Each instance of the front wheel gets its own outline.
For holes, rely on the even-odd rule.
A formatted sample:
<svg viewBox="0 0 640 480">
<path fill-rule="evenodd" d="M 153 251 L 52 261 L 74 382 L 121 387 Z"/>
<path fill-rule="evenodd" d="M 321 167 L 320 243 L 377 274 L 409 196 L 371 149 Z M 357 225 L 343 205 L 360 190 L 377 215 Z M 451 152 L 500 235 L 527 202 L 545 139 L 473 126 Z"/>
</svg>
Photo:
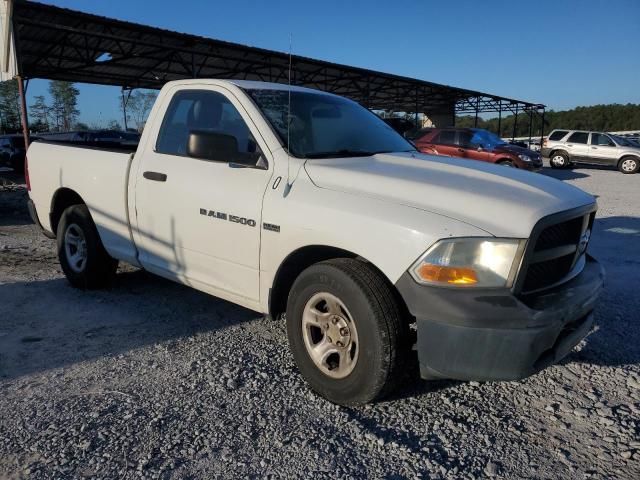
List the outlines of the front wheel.
<svg viewBox="0 0 640 480">
<path fill-rule="evenodd" d="M 502 160 L 498 162 L 498 165 L 504 166 L 506 167 L 517 168 L 514 163 L 510 160 Z"/>
<path fill-rule="evenodd" d="M 99 237 L 97 230 L 86 205 L 73 205 L 64 210 L 57 228 L 57 243 L 59 260 L 66 277 L 73 287 L 85 289 L 93 289 L 107 286 L 111 281 L 116 271 L 118 262 L 108 255 Z"/>
<path fill-rule="evenodd" d="M 298 368 L 313 390 L 334 403 L 345 405 L 356 405 L 371 402 L 389 393 L 398 385 L 408 350 L 409 329 L 401 310 L 385 278 L 372 266 L 359 260 L 343 258 L 330 260 L 313 265 L 301 273 L 294 283 L 289 296 L 286 315 L 289 343 Z"/>
<path fill-rule="evenodd" d="M 634 157 L 624 157 L 619 163 L 618 167 L 619 171 L 625 174 L 630 174 L 637 173 L 640 168 L 640 163 L 638 159 Z"/>
</svg>

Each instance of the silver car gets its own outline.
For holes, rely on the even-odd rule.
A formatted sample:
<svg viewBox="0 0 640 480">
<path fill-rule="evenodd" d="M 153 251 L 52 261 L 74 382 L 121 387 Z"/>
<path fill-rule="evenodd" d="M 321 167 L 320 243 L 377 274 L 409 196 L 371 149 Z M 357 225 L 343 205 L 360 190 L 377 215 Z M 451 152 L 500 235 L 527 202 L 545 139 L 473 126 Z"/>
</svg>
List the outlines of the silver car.
<svg viewBox="0 0 640 480">
<path fill-rule="evenodd" d="M 614 166 L 623 173 L 627 174 L 636 173 L 640 168 L 640 147 L 622 137 L 600 132 L 556 129 L 552 131 L 544 141 L 542 149 L 542 155 L 548 157 L 552 168 L 566 168 L 576 163 L 584 163 L 588 164 Z"/>
</svg>

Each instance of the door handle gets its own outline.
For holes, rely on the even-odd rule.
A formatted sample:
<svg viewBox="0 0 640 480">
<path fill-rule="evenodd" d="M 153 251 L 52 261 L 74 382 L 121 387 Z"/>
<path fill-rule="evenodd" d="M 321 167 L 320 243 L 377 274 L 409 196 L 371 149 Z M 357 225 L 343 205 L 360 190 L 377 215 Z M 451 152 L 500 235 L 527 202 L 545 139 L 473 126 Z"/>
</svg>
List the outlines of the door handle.
<svg viewBox="0 0 640 480">
<path fill-rule="evenodd" d="M 145 171 L 142 176 L 146 179 L 154 181 L 165 182 L 167 178 L 167 175 L 162 173 L 150 171 Z"/>
<path fill-rule="evenodd" d="M 590 147 L 593 149 L 597 149 L 598 148 L 594 146 Z"/>
<path fill-rule="evenodd" d="M 457 151 L 463 153 L 466 151 L 462 148 L 458 148 Z"/>
</svg>

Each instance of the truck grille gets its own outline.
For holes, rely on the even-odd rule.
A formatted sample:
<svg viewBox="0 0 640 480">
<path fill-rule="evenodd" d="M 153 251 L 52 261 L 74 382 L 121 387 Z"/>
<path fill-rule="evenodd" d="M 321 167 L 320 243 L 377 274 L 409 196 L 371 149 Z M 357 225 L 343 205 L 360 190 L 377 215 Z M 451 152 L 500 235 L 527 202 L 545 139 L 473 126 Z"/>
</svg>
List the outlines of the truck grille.
<svg viewBox="0 0 640 480">
<path fill-rule="evenodd" d="M 524 263 L 525 267 L 521 275 L 523 279 L 521 285 L 521 293 L 526 294 L 546 288 L 558 283 L 567 277 L 583 253 L 586 246 L 580 251 L 580 242 L 583 235 L 591 227 L 596 213 L 592 212 L 544 227 L 537 236 L 533 234 L 531 239 L 533 246 L 528 249 Z"/>
<path fill-rule="evenodd" d="M 583 221 L 583 217 L 578 217 L 571 220 L 550 226 L 543 230 L 539 236 L 535 246 L 535 251 L 540 251 L 567 245 L 577 245 L 582 231 Z"/>
<path fill-rule="evenodd" d="M 563 279 L 570 271 L 573 265 L 575 254 L 574 253 L 554 259 L 530 264 L 524 281 L 523 290 L 524 293 L 541 289 L 554 284 Z"/>
</svg>

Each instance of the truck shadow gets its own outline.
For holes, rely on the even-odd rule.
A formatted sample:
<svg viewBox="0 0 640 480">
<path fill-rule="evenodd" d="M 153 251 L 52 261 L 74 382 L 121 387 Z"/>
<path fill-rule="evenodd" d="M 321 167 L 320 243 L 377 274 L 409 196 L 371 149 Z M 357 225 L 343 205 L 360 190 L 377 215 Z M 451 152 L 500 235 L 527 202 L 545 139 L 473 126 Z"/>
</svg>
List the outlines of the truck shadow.
<svg viewBox="0 0 640 480">
<path fill-rule="evenodd" d="M 602 263 L 606 271 L 605 288 L 595 312 L 597 329 L 589 338 L 584 348 L 567 359 L 596 365 L 609 366 L 631 365 L 640 363 L 640 297 L 637 293 L 637 286 L 632 279 L 637 278 L 640 265 L 640 217 L 615 216 L 595 219 L 592 240 L 589 247 L 590 253 Z"/>
<path fill-rule="evenodd" d="M 118 274 L 112 289 L 103 291 L 82 291 L 74 289 L 64 279 L 0 284 L 0 317 L 4 318 L 0 326 L 0 378 L 9 379 L 104 357 L 113 357 L 150 345 L 171 345 L 178 340 L 260 318 L 259 314 L 206 294 L 147 273 L 140 269 Z"/>
<path fill-rule="evenodd" d="M 577 171 L 573 169 L 564 169 L 560 170 L 544 166 L 540 173 L 559 180 L 570 180 L 589 177 L 590 175 L 586 173 L 581 171 Z"/>
</svg>

